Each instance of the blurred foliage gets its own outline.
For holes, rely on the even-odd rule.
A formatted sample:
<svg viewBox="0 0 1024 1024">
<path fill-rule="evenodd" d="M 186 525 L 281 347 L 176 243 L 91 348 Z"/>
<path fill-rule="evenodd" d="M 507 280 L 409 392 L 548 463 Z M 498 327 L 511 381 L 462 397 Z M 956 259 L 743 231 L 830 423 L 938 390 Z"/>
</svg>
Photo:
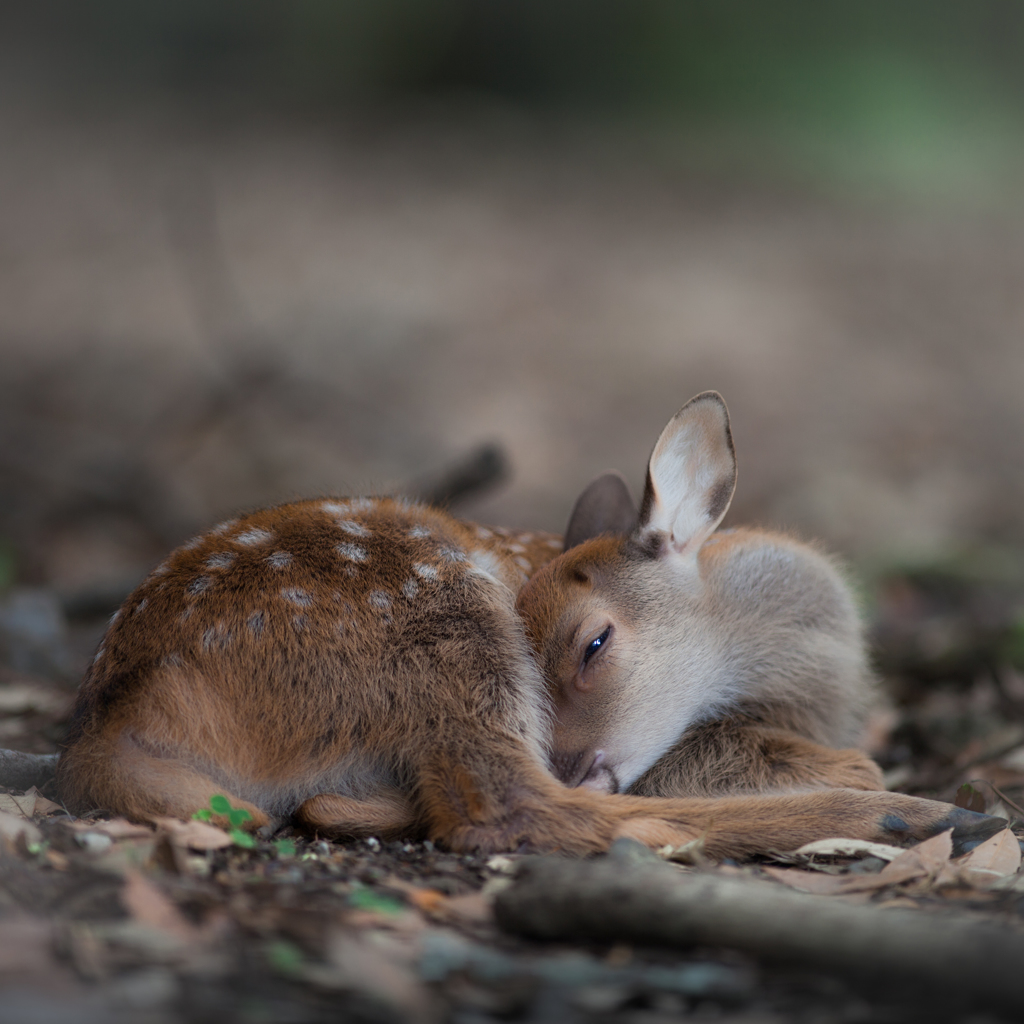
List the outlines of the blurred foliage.
<svg viewBox="0 0 1024 1024">
<path fill-rule="evenodd" d="M 87 70 L 99 80 L 133 80 L 184 88 L 239 86 L 262 93 L 321 100 L 354 95 L 386 95 L 461 90 L 486 92 L 527 102 L 645 103 L 716 116 L 786 111 L 802 116 L 849 121 L 884 116 L 899 131 L 941 98 L 972 107 L 983 93 L 1021 98 L 1024 76 L 1019 58 L 1024 32 L 1024 7 L 1010 0 L 949 0 L 816 4 L 806 0 L 782 0 L 772 5 L 745 0 L 522 0 L 514 4 L 482 0 L 247 0 L 151 0 L 143 5 L 122 0 L 93 0 L 87 5 L 61 0 L 45 0 L 14 17 L 15 24 L 62 43 L 76 75 Z"/>
<path fill-rule="evenodd" d="M 246 102 L 264 109 L 326 109 L 371 101 L 477 95 L 538 109 L 652 117 L 687 126 L 760 132 L 763 144 L 798 156 L 803 167 L 833 178 L 908 183 L 927 192 L 1004 190 L 1024 159 L 1021 111 L 1024 107 L 1024 6 L 1013 0 L 948 0 L 817 4 L 807 0 L 631 0 L 520 0 L 516 4 L 482 0 L 205 0 L 90 0 L 45 0 L 2 16 L 6 36 L 30 39 L 50 55 L 47 73 L 78 90 L 84 81 L 100 88 L 150 88 Z"/>
</svg>

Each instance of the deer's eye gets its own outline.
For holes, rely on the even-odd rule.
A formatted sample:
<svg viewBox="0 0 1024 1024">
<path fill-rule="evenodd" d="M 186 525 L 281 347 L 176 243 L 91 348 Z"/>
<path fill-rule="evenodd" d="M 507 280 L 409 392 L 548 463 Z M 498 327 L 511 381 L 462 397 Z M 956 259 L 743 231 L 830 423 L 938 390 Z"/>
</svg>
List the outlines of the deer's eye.
<svg viewBox="0 0 1024 1024">
<path fill-rule="evenodd" d="M 583 656 L 583 665 L 586 666 L 594 655 L 606 644 L 610 636 L 611 630 L 611 626 L 609 626 L 587 646 Z"/>
</svg>

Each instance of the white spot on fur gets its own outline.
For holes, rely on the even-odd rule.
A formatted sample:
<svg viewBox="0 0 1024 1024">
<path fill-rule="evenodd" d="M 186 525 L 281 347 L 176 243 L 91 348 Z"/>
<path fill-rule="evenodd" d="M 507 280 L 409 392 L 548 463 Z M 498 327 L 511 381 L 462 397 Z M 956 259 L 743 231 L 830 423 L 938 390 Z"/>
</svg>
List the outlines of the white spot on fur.
<svg viewBox="0 0 1024 1024">
<path fill-rule="evenodd" d="M 365 549 L 357 545 L 349 543 L 344 543 L 336 546 L 336 550 L 342 557 L 354 562 L 365 562 L 368 556 Z"/>
<path fill-rule="evenodd" d="M 267 557 L 266 560 L 272 567 L 280 569 L 286 567 L 292 563 L 293 557 L 290 553 L 282 551 L 276 551 Z"/>
<path fill-rule="evenodd" d="M 139 614 L 145 609 L 148 604 L 148 599 L 144 599 L 137 604 L 134 610 L 134 614 Z"/>
<path fill-rule="evenodd" d="M 483 540 L 487 540 L 493 537 L 492 531 L 484 527 L 477 526 L 476 533 L 477 537 Z"/>
<path fill-rule="evenodd" d="M 170 567 L 169 563 L 165 561 L 158 566 L 153 570 L 152 575 L 164 575 L 170 571 Z"/>
<path fill-rule="evenodd" d="M 376 506 L 376 502 L 372 499 L 364 497 L 350 499 L 349 504 L 353 511 L 368 511 L 372 509 Z"/>
<path fill-rule="evenodd" d="M 528 544 L 534 540 L 534 534 L 530 532 L 525 532 L 527 533 L 522 533 L 517 536 L 518 541 L 523 544 Z"/>
<path fill-rule="evenodd" d="M 344 570 L 347 576 L 351 578 L 356 578 L 359 574 L 359 570 L 357 566 L 353 564 L 346 565 Z"/>
<path fill-rule="evenodd" d="M 563 546 L 563 541 L 556 538 L 550 538 L 545 541 L 545 543 L 547 546 L 553 549 L 561 550 Z"/>
<path fill-rule="evenodd" d="M 307 615 L 302 614 L 293 616 L 292 621 L 292 625 L 296 632 L 302 632 L 307 628 L 309 620 Z"/>
<path fill-rule="evenodd" d="M 265 544 L 273 540 L 274 534 L 268 530 L 257 528 L 253 528 L 242 533 L 233 538 L 233 542 L 245 546 L 255 546 Z"/>
<path fill-rule="evenodd" d="M 191 616 L 194 610 L 194 606 L 187 606 L 184 610 L 179 617 L 179 623 L 184 624 Z"/>
<path fill-rule="evenodd" d="M 411 601 L 415 599 L 419 590 L 419 583 L 412 577 L 406 580 L 402 587 L 402 592 L 407 599 Z"/>
<path fill-rule="evenodd" d="M 382 610 L 386 610 L 390 609 L 392 602 L 392 598 L 387 592 L 379 590 L 374 590 L 369 593 L 367 597 L 367 602 L 374 607 Z"/>
<path fill-rule="evenodd" d="M 502 586 L 501 571 L 502 567 L 499 557 L 491 551 L 482 549 L 475 549 L 470 553 L 469 561 L 474 570 L 488 579 Z"/>
<path fill-rule="evenodd" d="M 282 598 L 294 604 L 304 607 L 310 606 L 313 602 L 313 597 L 309 592 L 300 588 L 292 587 L 281 588 L 280 594 Z"/>
<path fill-rule="evenodd" d="M 467 557 L 464 551 L 458 547 L 448 546 L 438 549 L 439 556 L 446 561 L 453 562 L 463 562 L 467 561 Z"/>
<path fill-rule="evenodd" d="M 210 531 L 210 534 L 221 535 L 227 532 L 235 526 L 239 522 L 235 517 L 219 524 Z"/>
<path fill-rule="evenodd" d="M 196 536 L 181 546 L 181 550 L 192 550 L 200 546 L 204 541 L 206 539 L 204 535 Z"/>
<path fill-rule="evenodd" d="M 189 583 L 186 588 L 186 593 L 192 596 L 200 594 L 209 589 L 213 582 L 210 576 L 200 576 Z"/>
<path fill-rule="evenodd" d="M 108 626 L 114 624 L 121 615 L 121 609 L 119 608 L 111 615 L 108 621 Z"/>
<path fill-rule="evenodd" d="M 422 579 L 427 580 L 436 580 L 438 577 L 438 572 L 436 568 L 430 565 L 423 563 L 415 563 L 412 568 L 415 573 Z"/>
<path fill-rule="evenodd" d="M 408 531 L 407 536 L 411 539 L 426 539 L 431 537 L 432 533 L 430 529 L 422 525 L 416 525 Z"/>
<path fill-rule="evenodd" d="M 94 665 L 98 663 L 102 658 L 105 653 L 105 648 L 102 644 L 97 650 L 94 656 L 93 661 Z"/>
<path fill-rule="evenodd" d="M 347 515 L 351 513 L 352 509 L 351 505 L 348 503 L 325 501 L 320 506 L 323 511 L 330 515 Z"/>
<path fill-rule="evenodd" d="M 516 543 L 512 543 L 507 546 L 508 550 L 516 554 L 521 554 L 525 553 L 526 549 L 522 544 Z"/>
<path fill-rule="evenodd" d="M 337 526 L 344 532 L 353 536 L 364 538 L 371 535 L 371 531 L 361 524 L 351 519 L 337 521 Z"/>
<path fill-rule="evenodd" d="M 212 555 L 207 559 L 205 564 L 208 569 L 220 569 L 230 567 L 236 558 L 236 554 L 229 552 L 222 552 Z"/>
<path fill-rule="evenodd" d="M 513 561 L 525 571 L 529 572 L 532 568 L 532 563 L 524 557 L 516 557 Z"/>
<path fill-rule="evenodd" d="M 164 656 L 161 660 L 161 665 L 167 667 L 180 667 L 184 664 L 183 659 L 180 653 L 175 651 Z"/>
<path fill-rule="evenodd" d="M 257 610 L 249 615 L 247 622 L 247 626 L 250 632 L 255 636 L 260 636 L 265 628 L 265 613 L 261 610 Z"/>
</svg>

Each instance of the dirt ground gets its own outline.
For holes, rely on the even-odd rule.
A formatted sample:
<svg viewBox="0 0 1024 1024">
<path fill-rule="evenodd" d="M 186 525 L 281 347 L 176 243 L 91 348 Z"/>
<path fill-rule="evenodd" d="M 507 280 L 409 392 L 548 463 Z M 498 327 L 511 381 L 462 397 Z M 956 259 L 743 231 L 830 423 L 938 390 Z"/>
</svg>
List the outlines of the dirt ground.
<svg viewBox="0 0 1024 1024">
<path fill-rule="evenodd" d="M 501 444 L 511 470 L 507 483 L 456 507 L 481 522 L 560 530 L 576 493 L 598 471 L 617 466 L 639 491 L 647 454 L 664 422 L 692 393 L 715 387 L 729 400 L 740 461 L 739 489 L 729 522 L 775 522 L 824 541 L 856 564 L 891 713 L 880 718 L 873 745 L 893 788 L 950 800 L 971 781 L 988 812 L 1024 818 L 1024 404 L 1024 233 L 1019 215 L 838 200 L 804 186 L 699 170 L 682 148 L 620 129 L 606 132 L 489 109 L 403 111 L 304 124 L 165 108 L 59 108 L 29 102 L 0 109 L 0 524 L 0 748 L 52 752 L 63 731 L 69 698 L 113 606 L 170 547 L 236 509 L 301 495 L 417 488 L 485 441 Z M 42 798 L 6 794 L 3 812 L 39 831 L 11 825 L 0 850 L 0 1021 L 36 1021 L 608 1021 L 650 1024 L 691 1016 L 754 1022 L 1012 1019 L 987 1005 L 932 1000 L 912 984 L 891 990 L 721 951 L 537 944 L 500 932 L 489 908 L 516 861 L 464 858 L 412 844 L 330 844 L 284 833 L 246 849 L 221 839 L 72 819 Z M 943 915 L 951 906 L 1020 929 L 1024 917 L 1022 877 L 1005 870 L 995 888 L 963 873 L 879 885 L 865 899 Z M 879 874 L 884 862 L 863 854 L 819 859 L 825 874 Z M 694 867 L 771 879 L 765 863 Z"/>
</svg>

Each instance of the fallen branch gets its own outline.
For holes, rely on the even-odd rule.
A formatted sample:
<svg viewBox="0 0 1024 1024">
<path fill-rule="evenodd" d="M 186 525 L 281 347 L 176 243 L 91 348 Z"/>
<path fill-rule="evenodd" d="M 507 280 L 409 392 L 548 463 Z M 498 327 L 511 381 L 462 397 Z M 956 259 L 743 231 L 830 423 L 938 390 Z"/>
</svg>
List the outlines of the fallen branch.
<svg viewBox="0 0 1024 1024">
<path fill-rule="evenodd" d="M 541 858 L 524 862 L 513 885 L 497 895 L 495 907 L 498 924 L 510 931 L 540 939 L 622 942 L 647 945 L 727 947 L 744 951 L 762 960 L 865 977 L 921 983 L 933 992 L 956 993 L 1005 1007 L 1024 1005 L 1024 934 L 957 913 L 935 914 L 860 906 L 789 891 L 765 881 L 725 878 L 712 873 L 685 873 L 619 842 L 610 857 L 589 861 Z"/>
<path fill-rule="evenodd" d="M 0 749 L 0 787 L 16 790 L 26 790 L 34 786 L 41 787 L 53 778 L 56 770 L 58 754 L 40 755 L 4 749 Z"/>
</svg>

